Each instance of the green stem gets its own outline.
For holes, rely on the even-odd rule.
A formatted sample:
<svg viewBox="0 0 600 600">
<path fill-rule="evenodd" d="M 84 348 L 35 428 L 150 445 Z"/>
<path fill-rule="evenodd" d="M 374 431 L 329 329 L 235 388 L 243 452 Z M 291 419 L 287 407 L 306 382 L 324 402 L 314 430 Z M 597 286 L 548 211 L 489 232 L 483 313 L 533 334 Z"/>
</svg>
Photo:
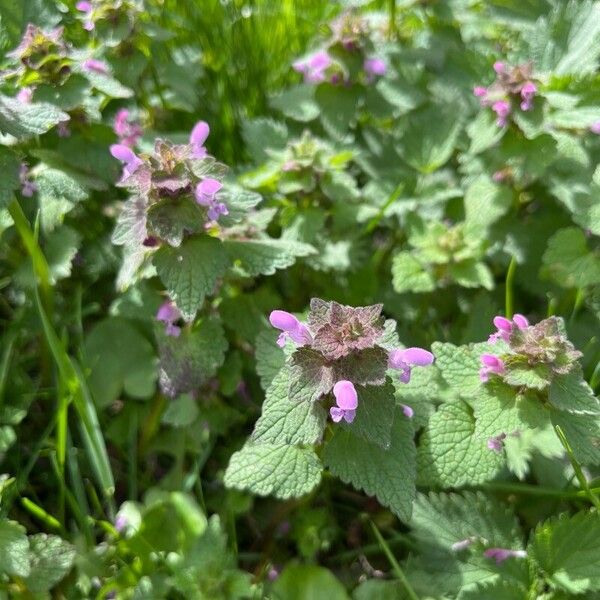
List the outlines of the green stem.
<svg viewBox="0 0 600 600">
<path fill-rule="evenodd" d="M 513 288 L 513 283 L 517 265 L 517 262 L 514 256 L 513 256 L 509 265 L 506 276 L 505 285 L 505 316 L 510 319 L 514 313 Z"/>
<path fill-rule="evenodd" d="M 390 38 L 394 40 L 397 36 L 396 17 L 396 0 L 388 0 L 389 22 L 389 30 Z"/>
<path fill-rule="evenodd" d="M 577 460 L 569 443 L 565 435 L 560 426 L 556 425 L 554 427 L 556 433 L 568 456 L 580 485 L 589 499 L 596 508 L 596 509 L 600 510 L 600 501 L 591 488 L 590 488 L 581 466 Z"/>
<path fill-rule="evenodd" d="M 403 572 L 399 564 L 396 560 L 388 545 L 374 523 L 371 520 L 371 527 L 376 538 L 392 567 L 395 574 L 404 587 L 410 600 L 419 600 L 419 599 Z"/>
<path fill-rule="evenodd" d="M 48 513 L 41 507 L 29 499 L 24 497 L 21 500 L 21 504 L 24 509 L 50 529 L 59 530 L 63 529 L 61 524 L 58 520 Z"/>
<path fill-rule="evenodd" d="M 569 323 L 573 323 L 574 320 L 579 310 L 585 299 L 585 292 L 582 288 L 578 288 L 576 294 L 572 311 L 569 319 Z"/>
</svg>

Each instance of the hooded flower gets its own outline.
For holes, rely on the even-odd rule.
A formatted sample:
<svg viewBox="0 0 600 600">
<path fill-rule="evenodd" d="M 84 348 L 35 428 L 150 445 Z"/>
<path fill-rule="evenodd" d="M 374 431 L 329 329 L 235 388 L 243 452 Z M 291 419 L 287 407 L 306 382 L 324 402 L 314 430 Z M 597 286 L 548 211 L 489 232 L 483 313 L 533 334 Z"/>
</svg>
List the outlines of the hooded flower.
<svg viewBox="0 0 600 600">
<path fill-rule="evenodd" d="M 312 337 L 307 327 L 298 320 L 295 316 L 288 312 L 280 310 L 273 310 L 270 315 L 269 320 L 272 326 L 282 331 L 276 343 L 281 347 L 285 346 L 286 340 L 289 338 L 297 344 L 301 346 L 312 343 Z"/>
<path fill-rule="evenodd" d="M 590 127 L 590 131 L 595 134 L 598 135 L 600 135 L 600 121 L 595 121 Z"/>
<path fill-rule="evenodd" d="M 204 158 L 208 154 L 204 144 L 209 135 L 210 131 L 209 125 L 203 121 L 199 121 L 192 129 L 189 140 L 192 147 L 192 157 L 198 159 Z"/>
<path fill-rule="evenodd" d="M 431 365 L 434 361 L 434 355 L 430 352 L 424 349 L 415 347 L 404 349 L 397 349 L 390 352 L 388 358 L 388 364 L 390 368 L 400 371 L 400 381 L 407 384 L 410 380 L 412 367 L 417 366 L 426 366 Z"/>
<path fill-rule="evenodd" d="M 181 332 L 181 328 L 173 324 L 181 318 L 181 314 L 179 310 L 172 301 L 165 301 L 159 308 L 156 315 L 156 320 L 165 323 L 165 332 L 167 336 L 178 337 Z"/>
<path fill-rule="evenodd" d="M 505 372 L 505 366 L 503 361 L 497 356 L 485 353 L 480 358 L 482 366 L 479 372 L 480 380 L 485 383 L 489 380 L 490 374 L 501 375 Z"/>
<path fill-rule="evenodd" d="M 215 221 L 222 215 L 227 215 L 229 212 L 225 204 L 216 200 L 216 195 L 222 187 L 222 185 L 218 180 L 211 178 L 206 178 L 197 185 L 195 193 L 196 200 L 199 205 L 207 208 L 207 213 L 208 217 L 211 221 Z"/>
<path fill-rule="evenodd" d="M 109 73 L 109 69 L 107 64 L 102 61 L 92 58 L 90 58 L 83 61 L 82 68 L 84 71 L 97 73 L 105 75 Z"/>
<path fill-rule="evenodd" d="M 116 112 L 113 124 L 113 130 L 119 138 L 119 144 L 127 146 L 131 148 L 135 146 L 142 134 L 142 129 L 139 123 L 130 120 L 130 114 L 129 110 L 123 108 Z"/>
<path fill-rule="evenodd" d="M 38 189 L 36 184 L 30 180 L 28 164 L 22 163 L 20 167 L 19 173 L 19 177 L 21 185 L 21 194 L 25 197 L 32 197 L 37 190 Z"/>
<path fill-rule="evenodd" d="M 508 117 L 510 113 L 511 107 L 509 102 L 505 100 L 500 100 L 492 103 L 492 110 L 496 113 L 497 117 L 497 123 L 498 127 L 505 127 L 508 121 Z"/>
<path fill-rule="evenodd" d="M 504 447 L 504 440 L 507 438 L 506 433 L 502 433 L 497 436 L 491 437 L 487 441 L 487 445 L 488 449 L 493 451 L 497 453 L 501 453 Z"/>
<path fill-rule="evenodd" d="M 82 0 L 76 3 L 76 9 L 84 14 L 85 18 L 83 25 L 84 29 L 88 31 L 92 31 L 95 27 L 92 17 L 93 8 L 92 3 L 86 0 Z"/>
<path fill-rule="evenodd" d="M 112 156 L 123 163 L 124 163 L 123 172 L 123 180 L 134 173 L 143 162 L 128 146 L 120 144 L 115 144 L 110 146 L 110 152 Z"/>
<path fill-rule="evenodd" d="M 525 550 L 515 550 L 500 548 L 490 548 L 484 551 L 484 556 L 487 558 L 491 558 L 495 560 L 496 564 L 500 564 L 509 558 L 513 557 L 516 558 L 524 558 L 528 555 Z"/>
<path fill-rule="evenodd" d="M 499 315 L 493 318 L 493 323 L 497 329 L 497 331 L 489 337 L 489 342 L 493 343 L 501 339 L 509 343 L 511 333 L 515 328 L 524 329 L 530 325 L 527 318 L 520 314 L 514 314 L 512 320 L 511 320 Z"/>
<path fill-rule="evenodd" d="M 34 88 L 28 87 L 24 87 L 17 93 L 16 98 L 19 102 L 23 104 L 27 104 L 31 103 L 33 94 Z"/>
<path fill-rule="evenodd" d="M 352 382 L 345 380 L 340 380 L 333 386 L 333 393 L 336 400 L 336 406 L 330 408 L 330 416 L 334 422 L 340 422 L 343 418 L 347 423 L 352 423 L 355 417 L 358 404 L 358 398 L 356 390 Z"/>
<path fill-rule="evenodd" d="M 365 59 L 363 66 L 364 71 L 367 75 L 367 79 L 369 82 L 373 81 L 378 77 L 384 76 L 387 70 L 387 65 L 382 59 L 374 57 L 376 58 L 371 58 Z"/>
<path fill-rule="evenodd" d="M 520 91 L 522 101 L 520 105 L 521 110 L 528 111 L 532 109 L 533 105 L 533 99 L 537 91 L 537 88 L 533 82 L 527 81 L 523 86 Z"/>
<path fill-rule="evenodd" d="M 322 50 L 315 53 L 304 60 L 300 60 L 293 63 L 294 70 L 303 74 L 305 82 L 312 83 L 318 83 L 323 82 L 326 78 L 325 72 L 333 63 L 332 59 L 326 51 Z"/>
</svg>

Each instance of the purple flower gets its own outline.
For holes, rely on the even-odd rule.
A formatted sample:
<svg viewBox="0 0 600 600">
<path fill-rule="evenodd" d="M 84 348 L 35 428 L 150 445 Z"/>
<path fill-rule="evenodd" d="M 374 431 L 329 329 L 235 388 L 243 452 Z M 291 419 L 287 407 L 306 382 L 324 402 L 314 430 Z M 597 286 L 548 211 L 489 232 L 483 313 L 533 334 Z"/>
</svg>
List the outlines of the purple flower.
<svg viewBox="0 0 600 600">
<path fill-rule="evenodd" d="M 522 87 L 520 92 L 522 100 L 520 106 L 522 111 L 529 111 L 533 106 L 533 99 L 537 91 L 537 89 L 534 83 L 528 80 Z"/>
<path fill-rule="evenodd" d="M 503 170 L 499 170 L 494 172 L 492 176 L 492 180 L 497 183 L 501 183 L 505 180 L 506 176 L 505 172 Z"/>
<path fill-rule="evenodd" d="M 499 315 L 493 318 L 493 323 L 497 329 L 497 331 L 489 337 L 488 341 L 492 343 L 496 342 L 498 339 L 502 339 L 508 343 L 512 332 L 515 325 L 519 329 L 524 329 L 528 327 L 529 323 L 526 317 L 518 313 L 513 315 L 512 321 Z"/>
<path fill-rule="evenodd" d="M 113 157 L 124 163 L 123 174 L 123 179 L 133 174 L 143 162 L 128 146 L 121 144 L 115 144 L 110 146 L 110 152 Z"/>
<path fill-rule="evenodd" d="M 23 104 L 27 104 L 31 103 L 34 89 L 30 87 L 24 87 L 17 93 L 16 98 L 19 102 Z"/>
<path fill-rule="evenodd" d="M 119 143 L 126 146 L 131 147 L 135 146 L 142 134 L 142 128 L 138 123 L 129 121 L 130 114 L 128 109 L 122 108 L 116 114 L 113 123 L 113 130 L 119 138 Z"/>
<path fill-rule="evenodd" d="M 107 64 L 99 60 L 92 58 L 90 58 L 83 61 L 82 66 L 83 70 L 90 72 L 93 72 L 106 75 L 109 71 Z"/>
<path fill-rule="evenodd" d="M 352 382 L 345 380 L 340 380 L 333 386 L 333 393 L 335 397 L 337 406 L 330 408 L 330 414 L 333 421 L 337 423 L 344 419 L 347 423 L 352 423 L 355 417 L 358 400 L 357 393 Z"/>
<path fill-rule="evenodd" d="M 367 79 L 370 83 L 372 81 L 377 77 L 385 75 L 387 68 L 387 64 L 382 59 L 378 58 L 369 58 L 364 60 L 363 68 L 367 75 Z"/>
<path fill-rule="evenodd" d="M 37 190 L 38 189 L 36 184 L 30 180 L 29 175 L 29 169 L 26 163 L 21 163 L 19 173 L 19 177 L 21 185 L 21 194 L 25 197 L 32 197 Z"/>
<path fill-rule="evenodd" d="M 126 517 L 122 514 L 117 514 L 115 521 L 115 529 L 120 533 L 122 533 L 127 526 L 128 525 L 128 521 Z"/>
<path fill-rule="evenodd" d="M 497 117 L 497 123 L 498 127 L 503 127 L 507 125 L 507 120 L 510 113 L 511 108 L 509 102 L 505 100 L 500 100 L 492 103 L 492 110 L 496 113 Z"/>
<path fill-rule="evenodd" d="M 415 347 L 404 349 L 397 349 L 390 352 L 388 356 L 388 365 L 391 369 L 400 370 L 400 381 L 407 384 L 410 380 L 412 367 L 417 366 L 427 366 L 432 364 L 434 360 L 434 355 L 430 352 L 424 349 Z"/>
<path fill-rule="evenodd" d="M 270 313 L 269 320 L 272 326 L 282 331 L 278 338 L 277 343 L 280 347 L 284 346 L 288 337 L 297 344 L 301 346 L 312 343 L 312 336 L 307 327 L 298 320 L 295 316 L 288 312 L 280 310 L 275 310 Z"/>
<path fill-rule="evenodd" d="M 506 66 L 504 62 L 500 61 L 496 61 L 493 66 L 494 71 L 498 74 L 501 74 L 505 72 L 506 68 Z"/>
<path fill-rule="evenodd" d="M 208 217 L 211 221 L 215 221 L 222 215 L 227 215 L 229 212 L 225 204 L 216 200 L 216 195 L 223 185 L 218 180 L 211 178 L 206 178 L 197 185 L 195 193 L 196 200 L 198 204 L 207 208 L 207 213 Z"/>
<path fill-rule="evenodd" d="M 179 337 L 182 329 L 174 324 L 174 323 L 181 318 L 181 314 L 179 310 L 173 302 L 169 300 L 164 302 L 159 308 L 156 315 L 156 320 L 166 324 L 165 329 L 166 336 Z"/>
<path fill-rule="evenodd" d="M 57 132 L 57 135 L 62 138 L 66 138 L 71 136 L 71 132 L 68 121 L 62 121 L 57 124 L 56 128 Z"/>
<path fill-rule="evenodd" d="M 487 382 L 490 374 L 500 375 L 504 373 L 505 368 L 504 363 L 499 357 L 489 354 L 482 354 L 480 358 L 482 366 L 479 373 L 480 381 Z"/>
<path fill-rule="evenodd" d="M 275 581 L 279 576 L 279 571 L 276 567 L 273 566 L 268 570 L 267 574 L 267 578 L 271 581 Z"/>
<path fill-rule="evenodd" d="M 401 408 L 404 415 L 408 418 L 413 418 L 414 414 L 414 410 L 410 406 L 402 404 L 401 403 Z"/>
<path fill-rule="evenodd" d="M 595 121 L 590 127 L 590 131 L 595 134 L 600 135 L 600 121 Z"/>
<path fill-rule="evenodd" d="M 484 551 L 484 556 L 487 558 L 492 558 L 495 560 L 496 564 L 500 564 L 506 560 L 511 557 L 520 558 L 524 558 L 528 555 L 525 550 L 515 550 L 500 548 L 490 548 Z"/>
<path fill-rule="evenodd" d="M 327 52 L 323 50 L 317 52 L 306 59 L 294 62 L 292 66 L 297 71 L 304 74 L 304 81 L 311 83 L 319 83 L 325 80 L 325 72 L 332 64 L 332 60 Z"/>
<path fill-rule="evenodd" d="M 198 159 L 204 158 L 207 154 L 207 150 L 204 146 L 204 143 L 208 137 L 210 132 L 210 127 L 205 121 L 199 121 L 193 128 L 190 135 L 190 143 L 192 146 L 192 157 Z"/>
<path fill-rule="evenodd" d="M 473 88 L 473 93 L 476 97 L 480 98 L 484 98 L 486 97 L 488 93 L 488 89 L 485 87 L 481 86 L 477 86 Z"/>
<path fill-rule="evenodd" d="M 75 6 L 77 10 L 84 13 L 87 17 L 83 24 L 84 29 L 89 31 L 93 30 L 95 26 L 91 16 L 93 9 L 92 3 L 86 0 L 81 0 Z"/>
<path fill-rule="evenodd" d="M 487 448 L 497 453 L 501 453 L 504 447 L 504 440 L 507 438 L 506 433 L 502 433 L 497 436 L 489 438 L 487 442 Z"/>
</svg>

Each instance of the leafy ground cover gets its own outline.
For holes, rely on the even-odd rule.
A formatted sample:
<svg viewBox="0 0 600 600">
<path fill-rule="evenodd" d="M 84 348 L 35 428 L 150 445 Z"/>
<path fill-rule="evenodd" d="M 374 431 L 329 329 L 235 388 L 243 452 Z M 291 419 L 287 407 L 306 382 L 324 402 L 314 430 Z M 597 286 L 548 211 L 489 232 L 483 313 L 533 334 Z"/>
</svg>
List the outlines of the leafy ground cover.
<svg viewBox="0 0 600 600">
<path fill-rule="evenodd" d="M 600 2 L 589 0 L 436 0 L 342 1 L 33 0 L 0 5 L 0 567 L 0 598 L 51 598 L 344 600 L 600 599 L 600 364 Z"/>
</svg>

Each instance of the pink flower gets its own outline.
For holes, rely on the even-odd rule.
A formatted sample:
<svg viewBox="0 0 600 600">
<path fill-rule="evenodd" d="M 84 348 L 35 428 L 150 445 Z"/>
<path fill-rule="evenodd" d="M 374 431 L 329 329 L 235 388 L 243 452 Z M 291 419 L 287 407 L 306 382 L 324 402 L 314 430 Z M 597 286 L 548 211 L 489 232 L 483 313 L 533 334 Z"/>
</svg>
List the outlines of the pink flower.
<svg viewBox="0 0 600 600">
<path fill-rule="evenodd" d="M 19 102 L 23 104 L 27 104 L 31 103 L 34 89 L 30 87 L 24 87 L 17 93 L 16 98 Z"/>
<path fill-rule="evenodd" d="M 123 174 L 123 178 L 129 177 L 131 175 L 144 163 L 129 147 L 121 144 L 115 144 L 110 146 L 110 152 L 113 157 L 124 163 Z"/>
<path fill-rule="evenodd" d="M 37 190 L 38 189 L 36 184 L 30 180 L 29 173 L 29 169 L 26 163 L 21 163 L 19 173 L 19 178 L 21 185 L 21 194 L 25 197 L 32 197 Z"/>
<path fill-rule="evenodd" d="M 590 127 L 590 131 L 595 134 L 600 135 L 600 121 L 595 121 Z"/>
<path fill-rule="evenodd" d="M 206 178 L 197 185 L 195 193 L 196 200 L 198 204 L 207 208 L 208 209 L 207 213 L 208 217 L 211 221 L 215 221 L 222 215 L 227 215 L 229 211 L 224 203 L 216 201 L 216 193 L 222 188 L 222 184 L 218 180 L 211 178 Z"/>
<path fill-rule="evenodd" d="M 475 537 L 472 536 L 454 543 L 451 545 L 451 549 L 456 552 L 459 552 L 467 548 L 471 545 L 476 541 Z"/>
<path fill-rule="evenodd" d="M 529 323 L 526 317 L 518 313 L 513 315 L 512 321 L 506 318 L 498 315 L 499 316 L 494 317 L 493 322 L 497 330 L 496 332 L 489 337 L 488 341 L 492 343 L 496 342 L 498 339 L 502 339 L 507 342 L 509 342 L 511 333 L 515 325 L 519 329 L 524 329 L 528 327 Z"/>
<path fill-rule="evenodd" d="M 83 61 L 82 66 L 83 70 L 90 72 L 93 72 L 105 75 L 109 73 L 109 69 L 105 62 L 92 58 L 90 58 Z"/>
<path fill-rule="evenodd" d="M 489 438 L 487 442 L 487 448 L 497 453 L 501 453 L 504 447 L 504 440 L 507 438 L 506 433 L 502 433 L 497 436 Z"/>
<path fill-rule="evenodd" d="M 490 548 L 484 551 L 484 556 L 487 558 L 492 558 L 495 560 L 496 564 L 500 564 L 506 560 L 511 557 L 520 558 L 525 558 L 527 555 L 526 551 L 522 550 L 515 550 L 500 548 Z"/>
<path fill-rule="evenodd" d="M 484 98 L 487 96 L 488 90 L 486 87 L 481 86 L 477 86 L 473 88 L 473 93 L 476 97 L 480 98 Z"/>
<path fill-rule="evenodd" d="M 494 71 L 498 74 L 504 73 L 506 69 L 506 66 L 504 62 L 500 61 L 496 61 L 493 66 Z"/>
<path fill-rule="evenodd" d="M 311 83 L 319 83 L 325 80 L 325 72 L 332 64 L 332 60 L 326 51 L 321 50 L 315 53 L 306 59 L 294 62 L 292 66 L 297 71 L 304 74 L 304 81 Z"/>
<path fill-rule="evenodd" d="M 482 366 L 479 373 L 480 380 L 483 382 L 488 382 L 490 374 L 500 375 L 504 373 L 505 367 L 503 361 L 497 356 L 489 354 L 483 354 L 480 358 Z"/>
<path fill-rule="evenodd" d="M 537 89 L 534 83 L 528 80 L 523 86 L 520 92 L 522 100 L 520 106 L 522 111 L 529 111 L 533 106 L 533 99 L 537 91 Z"/>
<path fill-rule="evenodd" d="M 312 343 L 312 336 L 307 327 L 298 320 L 295 316 L 288 312 L 280 310 L 275 310 L 270 313 L 269 320 L 272 326 L 282 331 L 276 343 L 282 348 L 285 344 L 288 337 L 300 346 Z"/>
<path fill-rule="evenodd" d="M 411 418 L 413 418 L 414 414 L 414 410 L 410 406 L 402 404 L 401 403 L 401 408 L 404 415 L 405 416 L 410 419 Z"/>
<path fill-rule="evenodd" d="M 85 13 L 86 19 L 83 25 L 84 29 L 89 31 L 93 30 L 95 26 L 93 21 L 91 17 L 92 16 L 93 8 L 92 3 L 86 0 L 80 0 L 76 5 L 76 9 L 81 12 Z"/>
<path fill-rule="evenodd" d="M 136 122 L 129 121 L 130 113 L 125 107 L 117 111 L 113 123 L 113 130 L 119 138 L 119 143 L 126 146 L 131 147 L 136 145 L 143 132 L 141 126 Z"/>
<path fill-rule="evenodd" d="M 407 384 L 410 380 L 412 367 L 417 366 L 426 366 L 431 365 L 434 361 L 434 357 L 432 353 L 424 349 L 415 347 L 404 349 L 397 349 L 390 352 L 388 356 L 388 365 L 391 369 L 400 370 L 400 381 Z"/>
<path fill-rule="evenodd" d="M 174 323 L 181 318 L 181 314 L 179 310 L 172 301 L 168 300 L 161 305 L 158 310 L 156 316 L 156 320 L 166 323 L 165 330 L 166 335 L 174 337 L 178 337 L 181 332 L 181 328 L 175 325 Z"/>
<path fill-rule="evenodd" d="M 507 125 L 507 120 L 510 113 L 511 107 L 509 102 L 505 100 L 500 100 L 492 103 L 492 110 L 496 113 L 497 117 L 497 123 L 498 127 L 503 127 Z"/>
<path fill-rule="evenodd" d="M 372 81 L 377 77 L 385 75 L 387 68 L 386 62 L 379 58 L 369 58 L 364 60 L 363 68 L 367 75 L 367 79 L 370 83 Z"/>
<path fill-rule="evenodd" d="M 210 127 L 205 121 L 199 121 L 192 129 L 189 140 L 192 147 L 192 157 L 198 159 L 204 158 L 207 154 L 207 150 L 204 146 L 204 143 L 208 137 L 210 132 Z"/>
<path fill-rule="evenodd" d="M 334 422 L 340 422 L 343 418 L 347 423 L 352 423 L 355 417 L 358 400 L 357 393 L 352 382 L 345 380 L 340 380 L 333 386 L 333 392 L 337 406 L 330 408 L 330 416 Z"/>
</svg>

